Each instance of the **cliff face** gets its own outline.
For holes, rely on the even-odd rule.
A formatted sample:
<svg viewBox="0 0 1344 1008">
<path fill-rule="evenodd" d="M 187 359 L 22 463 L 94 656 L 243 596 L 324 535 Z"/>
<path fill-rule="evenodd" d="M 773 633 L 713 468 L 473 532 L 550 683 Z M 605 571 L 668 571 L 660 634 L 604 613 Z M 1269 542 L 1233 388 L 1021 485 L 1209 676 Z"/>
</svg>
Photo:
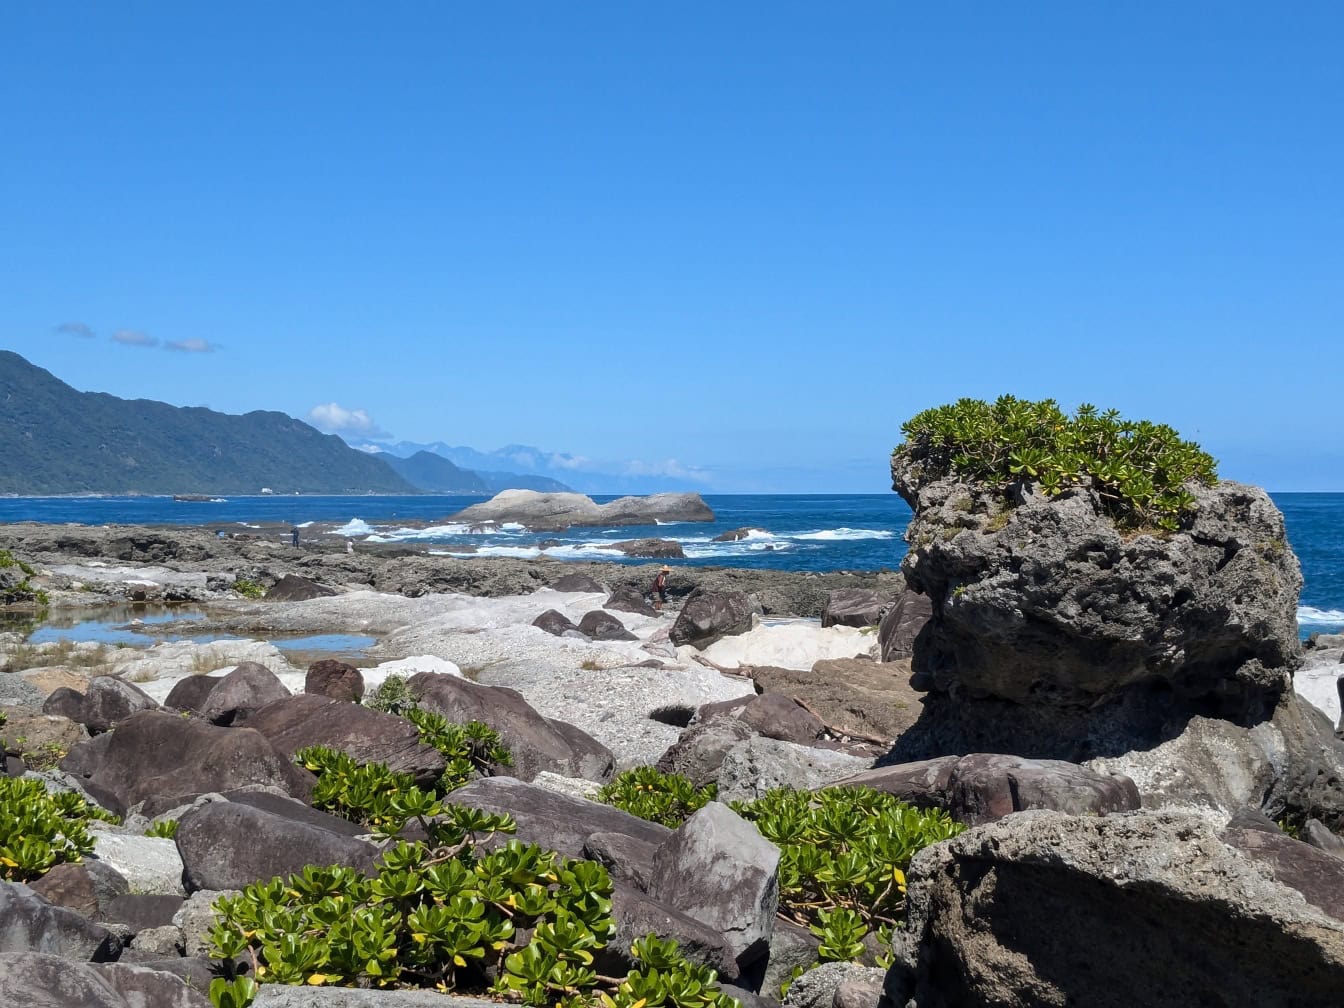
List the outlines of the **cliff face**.
<svg viewBox="0 0 1344 1008">
<path fill-rule="evenodd" d="M 256 493 L 266 486 L 279 493 L 414 493 L 418 491 L 381 461 L 282 413 L 258 411 L 239 416 L 145 400 L 123 400 L 107 394 L 79 392 L 13 352 L 0 351 L 0 493 L 45 494 L 90 492 L 113 493 Z"/>
</svg>

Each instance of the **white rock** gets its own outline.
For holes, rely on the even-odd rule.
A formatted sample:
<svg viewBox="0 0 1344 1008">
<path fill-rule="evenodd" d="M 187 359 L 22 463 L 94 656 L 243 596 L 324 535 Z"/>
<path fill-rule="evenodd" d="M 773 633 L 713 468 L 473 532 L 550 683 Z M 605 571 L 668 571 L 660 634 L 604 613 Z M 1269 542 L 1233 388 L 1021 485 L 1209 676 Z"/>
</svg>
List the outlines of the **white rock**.
<svg viewBox="0 0 1344 1008">
<path fill-rule="evenodd" d="M 461 671 L 455 663 L 433 655 L 420 655 L 401 659 L 384 662 L 374 667 L 360 670 L 365 684 L 366 692 L 371 692 L 381 686 L 389 676 L 396 675 L 407 679 L 421 672 L 428 672 L 462 677 Z"/>
<path fill-rule="evenodd" d="M 1341 709 L 1337 682 L 1344 673 L 1344 666 L 1340 663 L 1344 653 L 1340 648 L 1305 652 L 1303 666 L 1294 674 L 1294 687 L 1296 692 L 1327 715 L 1333 724 L 1338 724 L 1341 716 Z"/>
<path fill-rule="evenodd" d="M 784 623 L 762 623 L 745 633 L 723 638 L 700 652 L 688 647 L 679 648 L 678 653 L 688 661 L 693 654 L 699 653 L 719 666 L 733 668 L 747 665 L 772 666 L 807 671 L 819 660 L 857 657 L 861 655 L 876 656 L 878 644 L 876 634 L 851 627 L 837 626 L 826 628 L 811 620 L 797 620 Z"/>
<path fill-rule="evenodd" d="M 186 896 L 182 882 L 183 864 L 174 839 L 140 836 L 94 831 L 94 855 L 125 877 L 132 893 L 156 895 Z"/>
</svg>

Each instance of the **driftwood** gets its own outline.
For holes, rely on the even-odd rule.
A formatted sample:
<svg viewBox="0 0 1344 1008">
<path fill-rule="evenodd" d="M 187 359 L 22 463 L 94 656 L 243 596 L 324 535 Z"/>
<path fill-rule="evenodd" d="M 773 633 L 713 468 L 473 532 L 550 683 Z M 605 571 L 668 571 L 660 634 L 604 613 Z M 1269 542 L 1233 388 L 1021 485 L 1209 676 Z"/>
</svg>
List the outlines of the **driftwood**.
<svg viewBox="0 0 1344 1008">
<path fill-rule="evenodd" d="M 733 677 L 752 680 L 754 685 L 754 679 L 750 672 L 742 669 L 750 670 L 752 666 L 742 666 L 735 668 L 731 668 L 720 665 L 706 658 L 702 655 L 693 655 L 694 660 L 721 674 Z"/>
<path fill-rule="evenodd" d="M 848 737 L 855 740 L 882 746 L 890 746 L 892 740 L 883 738 L 841 726 L 834 726 L 827 723 L 820 713 L 804 700 L 796 696 L 790 698 L 800 707 L 820 720 L 825 731 L 833 735 Z"/>
</svg>

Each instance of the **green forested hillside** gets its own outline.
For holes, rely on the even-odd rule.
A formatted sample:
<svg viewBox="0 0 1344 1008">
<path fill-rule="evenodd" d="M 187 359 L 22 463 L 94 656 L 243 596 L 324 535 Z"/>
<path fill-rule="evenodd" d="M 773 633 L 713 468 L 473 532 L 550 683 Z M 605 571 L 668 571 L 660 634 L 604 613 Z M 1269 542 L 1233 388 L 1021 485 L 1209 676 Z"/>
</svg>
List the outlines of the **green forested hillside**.
<svg viewBox="0 0 1344 1008">
<path fill-rule="evenodd" d="M 90 492 L 113 493 L 256 493 L 266 486 L 278 493 L 413 493 L 417 490 L 378 459 L 283 413 L 258 411 L 239 416 L 145 400 L 123 400 L 107 394 L 79 392 L 13 352 L 0 351 L 0 493 L 43 494 Z"/>
</svg>

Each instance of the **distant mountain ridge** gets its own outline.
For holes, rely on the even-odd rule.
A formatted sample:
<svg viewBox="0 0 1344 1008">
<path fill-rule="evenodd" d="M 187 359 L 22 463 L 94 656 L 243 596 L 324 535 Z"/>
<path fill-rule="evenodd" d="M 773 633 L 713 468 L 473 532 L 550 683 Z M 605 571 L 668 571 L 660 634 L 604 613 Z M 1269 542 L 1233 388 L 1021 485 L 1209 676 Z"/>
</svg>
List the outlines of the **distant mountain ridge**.
<svg viewBox="0 0 1344 1008">
<path fill-rule="evenodd" d="M 491 452 L 483 452 L 467 446 L 454 446 L 444 442 L 422 443 L 403 441 L 393 444 L 370 445 L 368 450 L 376 450 L 405 458 L 425 450 L 446 459 L 460 467 L 478 472 L 483 476 L 493 470 L 504 470 L 549 481 L 552 485 L 523 485 L 519 483 L 497 489 L 513 488 L 534 489 L 546 492 L 562 492 L 570 489 L 587 494 L 645 494 L 676 491 L 697 491 L 705 489 L 704 481 L 657 474 L 616 473 L 601 471 L 602 465 L 564 452 L 553 452 L 526 445 L 512 444 Z"/>
<path fill-rule="evenodd" d="M 538 487 L 536 478 L 497 472 L 479 474 L 460 468 L 445 458 L 423 452 L 404 458 L 358 450 L 286 414 L 267 410 L 235 416 L 200 407 L 180 407 L 152 400 L 127 400 L 103 393 L 78 391 L 16 353 L 0 349 L 0 493 L 30 495 L 79 493 L 212 494 L 255 494 L 266 488 L 278 493 L 383 494 L 441 493 L 490 495 L 502 489 L 570 489 L 562 485 Z"/>
</svg>

